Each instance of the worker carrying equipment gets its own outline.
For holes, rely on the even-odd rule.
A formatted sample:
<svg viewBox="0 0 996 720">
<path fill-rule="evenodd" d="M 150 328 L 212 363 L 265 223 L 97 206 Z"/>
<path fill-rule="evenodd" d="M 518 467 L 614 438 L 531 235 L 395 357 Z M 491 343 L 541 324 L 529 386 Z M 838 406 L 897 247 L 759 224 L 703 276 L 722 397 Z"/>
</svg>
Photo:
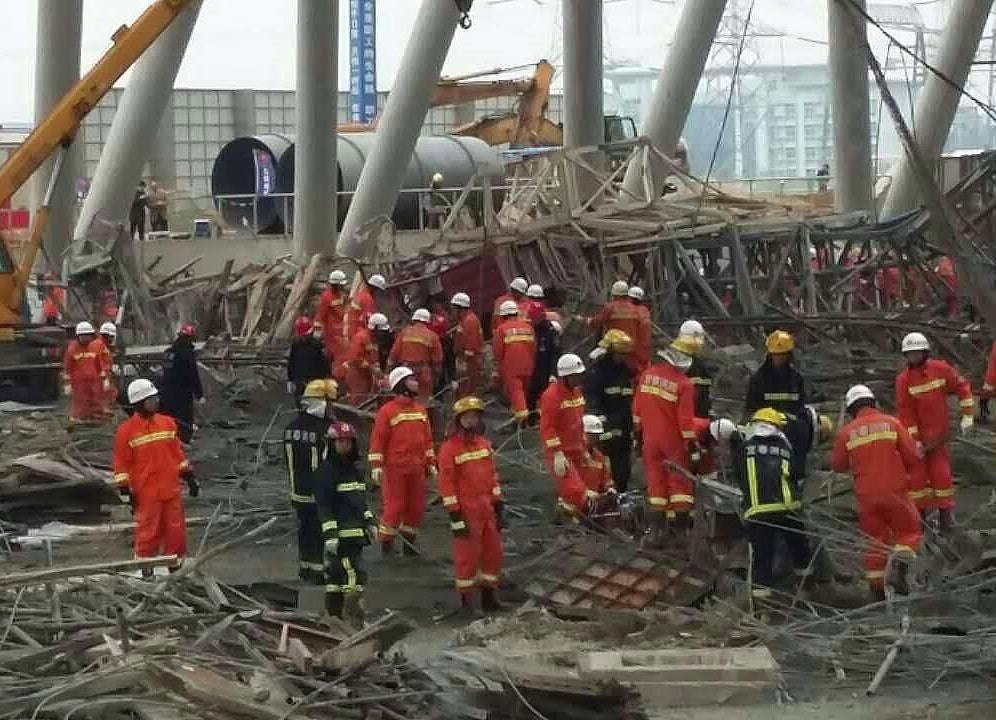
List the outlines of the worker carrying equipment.
<svg viewBox="0 0 996 720">
<path fill-rule="evenodd" d="M 733 435 L 733 469 L 743 495 L 743 517 L 750 548 L 749 580 L 753 599 L 770 598 L 774 580 L 774 561 L 779 535 L 783 538 L 788 548 L 796 575 L 801 580 L 811 576 L 810 563 L 812 556 L 800 513 L 802 496 L 791 445 L 783 430 L 787 421 L 786 415 L 775 408 L 763 407 L 754 412 L 742 437 Z"/>
<path fill-rule="evenodd" d="M 203 403 L 204 397 L 194 345 L 195 326 L 188 323 L 180 326 L 173 344 L 164 353 L 162 363 L 162 411 L 177 420 L 178 431 L 182 442 L 189 443 L 194 432 L 194 402 Z"/>
<path fill-rule="evenodd" d="M 448 513 L 453 539 L 454 578 L 464 611 L 473 611 L 475 589 L 480 588 L 482 608 L 489 613 L 500 609 L 496 595 L 503 558 L 501 534 L 503 519 L 503 498 L 492 446 L 483 433 L 483 403 L 475 395 L 460 398 L 454 405 L 455 428 L 439 449 L 439 490 L 444 509 Z"/>
<path fill-rule="evenodd" d="M 569 518 L 577 518 L 587 514 L 592 502 L 597 498 L 597 494 L 587 489 L 579 472 L 586 449 L 583 424 L 585 412 L 585 400 L 581 390 L 584 378 L 585 367 L 580 357 L 571 353 L 560 356 L 557 365 L 558 380 L 550 384 L 539 401 L 540 435 L 547 466 L 555 480 L 558 494 L 558 510 Z"/>
<path fill-rule="evenodd" d="M 314 493 L 320 459 L 324 448 L 331 415 L 329 403 L 337 399 L 338 392 L 335 380 L 327 378 L 313 380 L 305 386 L 299 404 L 299 412 L 284 430 L 283 439 L 290 489 L 290 501 L 297 515 L 298 531 L 299 578 L 311 584 L 324 584 L 325 571 L 321 528 Z"/>
<path fill-rule="evenodd" d="M 836 438 L 831 457 L 831 467 L 837 473 L 852 473 L 861 532 L 869 541 L 864 556 L 866 575 L 870 589 L 877 599 L 884 599 L 888 556 L 891 551 L 896 561 L 893 566 L 897 576 L 894 586 L 901 591 L 907 591 L 905 567 L 919 549 L 922 535 L 919 517 L 909 495 L 910 473 L 918 467 L 920 459 L 916 444 L 899 419 L 881 412 L 876 406 L 875 396 L 867 386 L 857 385 L 848 390 L 845 397 L 846 411 L 853 419 L 841 428 Z"/>
<path fill-rule="evenodd" d="M 133 509 L 135 522 L 134 555 L 139 558 L 170 554 L 185 557 L 187 549 L 186 524 L 180 490 L 180 479 L 186 482 L 189 495 L 196 498 L 199 494 L 199 488 L 178 438 L 177 425 L 173 419 L 157 412 L 159 403 L 158 389 L 148 379 L 138 379 L 131 382 L 127 390 L 127 399 L 135 412 L 118 427 L 114 437 L 112 466 L 114 480 L 120 492 L 128 497 Z"/>
<path fill-rule="evenodd" d="M 70 342 L 65 351 L 63 363 L 64 393 L 72 398 L 69 419 L 70 424 L 101 422 L 107 418 L 106 401 L 110 385 L 109 370 L 107 361 L 108 351 L 104 344 L 96 335 L 93 324 L 83 321 L 76 325 L 75 339 Z"/>
<path fill-rule="evenodd" d="M 380 313 L 374 313 L 369 318 L 367 327 L 353 334 L 349 341 L 349 346 L 343 366 L 350 400 L 354 405 L 360 405 L 373 395 L 380 384 L 381 374 L 379 345 L 377 336 L 388 333 L 390 329 L 387 317 Z"/>
<path fill-rule="evenodd" d="M 344 272 L 340 270 L 333 270 L 328 276 L 328 286 L 324 289 L 319 297 L 315 318 L 316 322 L 324 328 L 323 339 L 324 348 L 329 359 L 335 364 L 339 364 L 344 360 L 348 339 L 346 332 L 346 313 L 349 299 L 347 286 L 348 281 Z"/>
<path fill-rule="evenodd" d="M 362 561 L 362 549 L 369 544 L 376 531 L 374 516 L 366 505 L 366 485 L 359 461 L 356 429 L 347 422 L 332 422 L 329 427 L 319 466 L 314 478 L 314 495 L 323 543 L 324 578 L 326 591 L 326 608 L 330 614 L 355 621 L 362 620 L 362 593 L 367 580 Z"/>
<path fill-rule="evenodd" d="M 477 315 L 471 308 L 471 300 L 468 294 L 460 292 L 452 296 L 451 303 L 456 312 L 456 326 L 453 339 L 458 398 L 474 394 L 480 386 L 482 378 L 484 359 L 484 340 L 481 322 Z"/>
<path fill-rule="evenodd" d="M 934 509 L 938 509 L 941 531 L 948 532 L 954 527 L 955 496 L 948 445 L 949 422 L 947 400 L 948 395 L 958 395 L 960 411 L 960 428 L 963 434 L 969 432 L 974 424 L 974 400 L 969 382 L 953 367 L 943 360 L 929 357 L 930 344 L 922 333 L 910 333 L 902 340 L 902 351 L 908 366 L 898 374 L 895 385 L 897 416 L 914 439 L 921 443 L 924 457 L 912 474 L 910 494 L 918 510 L 925 514 Z"/>
<path fill-rule="evenodd" d="M 501 315 L 501 308 L 508 302 L 513 302 L 518 310 L 518 304 L 525 299 L 525 296 L 528 289 L 528 283 L 526 279 L 521 277 L 517 277 L 510 283 L 508 292 L 497 297 L 494 302 L 491 320 L 491 329 L 492 335 L 500 324 L 507 316 Z"/>
<path fill-rule="evenodd" d="M 295 336 L 288 351 L 287 364 L 287 391 L 295 400 L 299 399 L 308 383 L 312 380 L 330 378 L 332 374 L 327 352 L 323 342 L 321 332 L 314 331 L 322 326 L 313 323 L 309 317 L 301 316 L 295 321 L 294 330 Z"/>
<path fill-rule="evenodd" d="M 382 486 L 383 512 L 378 532 L 384 554 L 392 554 L 396 535 L 402 534 L 405 555 L 416 554 L 416 536 L 424 517 L 427 494 L 427 479 L 437 477 L 436 461 L 429 418 L 425 407 L 415 400 L 419 390 L 419 384 L 412 369 L 402 366 L 392 370 L 387 379 L 395 397 L 382 406 L 376 415 L 370 441 L 368 458 L 372 483 Z"/>
<path fill-rule="evenodd" d="M 492 341 L 495 368 L 500 384 L 502 395 L 509 404 L 515 420 L 520 424 L 525 423 L 529 416 L 529 409 L 527 401 L 527 388 L 533 375 L 537 348 L 535 329 L 531 323 L 519 317 L 517 305 L 512 301 L 506 301 L 500 309 L 501 322 L 493 332 Z"/>
<path fill-rule="evenodd" d="M 600 418 L 604 425 L 605 438 L 600 444 L 609 461 L 615 486 L 620 492 L 627 492 L 632 472 L 633 416 L 633 399 L 635 375 L 626 358 L 633 350 L 632 339 L 620 330 L 608 330 L 599 342 L 598 347 L 590 354 L 591 368 L 587 375 L 585 390 L 586 405 L 589 413 Z"/>
<path fill-rule="evenodd" d="M 424 403 L 431 397 L 435 378 L 442 371 L 443 361 L 443 350 L 439 337 L 429 326 L 431 315 L 427 309 L 419 308 L 412 314 L 412 323 L 400 331 L 389 355 L 389 365 L 405 365 L 414 372 L 418 380 L 420 400 Z"/>
</svg>

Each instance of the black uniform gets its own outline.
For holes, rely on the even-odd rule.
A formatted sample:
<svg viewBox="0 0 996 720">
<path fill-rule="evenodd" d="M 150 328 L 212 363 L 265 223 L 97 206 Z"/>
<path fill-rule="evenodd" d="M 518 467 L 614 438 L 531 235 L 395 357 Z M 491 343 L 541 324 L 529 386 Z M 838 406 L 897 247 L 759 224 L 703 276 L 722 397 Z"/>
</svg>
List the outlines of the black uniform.
<svg viewBox="0 0 996 720">
<path fill-rule="evenodd" d="M 351 457 L 342 457 L 335 453 L 332 444 L 327 443 L 315 479 L 314 493 L 324 545 L 324 557 L 327 609 L 331 614 L 341 615 L 345 594 L 362 592 L 366 581 L 366 573 L 362 565 L 362 548 L 371 543 L 366 530 L 375 524 L 374 516 L 366 504 L 366 486 L 363 472 L 359 466 L 359 456 L 355 446 Z"/>
<path fill-rule="evenodd" d="M 316 475 L 325 447 L 329 421 L 300 412 L 284 431 L 284 446 L 290 484 L 290 499 L 298 518 L 299 575 L 301 579 L 316 584 L 324 584 L 323 540 L 314 492 Z"/>
<path fill-rule="evenodd" d="M 773 565 L 778 535 L 784 536 L 797 576 L 804 577 L 810 573 L 811 552 L 802 521 L 797 512 L 801 507 L 801 493 L 791 445 L 783 433 L 763 424 L 749 426 L 745 435 L 734 437 L 734 469 L 743 497 L 743 515 L 747 534 L 751 549 L 751 586 L 754 597 L 769 597 L 774 580 Z"/>
<path fill-rule="evenodd" d="M 708 419 L 711 411 L 711 396 L 713 372 L 702 359 L 695 357 L 687 373 L 694 387 L 694 416 Z"/>
<path fill-rule="evenodd" d="M 594 362 L 587 376 L 585 389 L 586 407 L 588 413 L 602 417 L 605 433 L 610 436 L 602 441 L 601 446 L 610 461 L 614 484 L 619 492 L 626 492 L 631 477 L 632 457 L 633 420 L 632 409 L 634 372 L 628 365 L 611 354 L 606 354 Z"/>
<path fill-rule="evenodd" d="M 292 341 L 288 355 L 287 364 L 287 380 L 295 385 L 294 397 L 300 398 L 306 385 L 312 380 L 331 377 L 331 370 L 322 340 L 309 336 Z"/>
<path fill-rule="evenodd" d="M 145 216 L 148 205 L 148 196 L 144 186 L 140 186 L 135 192 L 129 212 L 130 230 L 130 237 L 134 238 L 137 231 L 139 241 L 145 239 Z"/>
<path fill-rule="evenodd" d="M 555 374 L 557 361 L 560 355 L 560 335 L 548 320 L 544 319 L 535 325 L 536 345 L 536 359 L 534 367 L 534 371 L 527 394 L 527 406 L 532 411 L 536 409 L 538 400 L 549 384 L 549 378 Z"/>
<path fill-rule="evenodd" d="M 792 445 L 796 472 L 800 478 L 807 476 L 806 460 L 812 445 L 812 427 L 806 407 L 807 400 L 804 377 L 792 364 L 778 370 L 771 365 L 770 358 L 766 358 L 764 362 L 749 379 L 745 411 L 747 420 L 758 409 L 768 407 L 778 410 L 787 416 L 788 422 L 784 430 L 785 434 Z"/>
<path fill-rule="evenodd" d="M 188 444 L 192 438 L 194 419 L 193 408 L 194 400 L 201 400 L 203 393 L 192 337 L 182 336 L 176 339 L 171 347 L 165 351 L 162 363 L 163 378 L 160 385 L 161 407 L 162 411 L 176 420 L 181 441 Z"/>
</svg>

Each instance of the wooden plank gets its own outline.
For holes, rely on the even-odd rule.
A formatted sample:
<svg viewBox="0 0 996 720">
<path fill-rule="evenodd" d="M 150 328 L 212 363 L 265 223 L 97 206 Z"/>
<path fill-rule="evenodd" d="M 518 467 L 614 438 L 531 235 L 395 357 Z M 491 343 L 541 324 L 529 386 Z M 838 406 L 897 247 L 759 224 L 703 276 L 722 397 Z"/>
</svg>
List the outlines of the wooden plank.
<svg viewBox="0 0 996 720">
<path fill-rule="evenodd" d="M 311 674 L 314 667 L 314 657 L 307 645 L 298 637 L 288 639 L 285 655 L 291 659 L 298 671 L 304 674 Z"/>
<path fill-rule="evenodd" d="M 180 565 L 180 558 L 175 555 L 168 555 L 95 564 L 70 566 L 22 573 L 17 573 L 0 576 L 0 588 L 17 587 L 48 582 L 61 579 L 111 573 L 123 573 L 150 568 L 161 567 L 175 567 Z"/>
<path fill-rule="evenodd" d="M 203 259 L 203 256 L 197 256 L 183 264 L 157 281 L 157 283 L 160 287 L 165 285 L 185 272 L 198 263 Z"/>
<path fill-rule="evenodd" d="M 372 638 L 360 644 L 345 648 L 338 648 L 326 651 L 319 656 L 318 665 L 328 671 L 341 673 L 359 667 L 377 657 L 378 649 L 378 639 Z"/>
<path fill-rule="evenodd" d="M 304 304 L 311 296 L 314 284 L 322 259 L 321 255 L 316 254 L 311 257 L 308 265 L 298 276 L 286 301 L 280 317 L 267 338 L 267 342 L 284 341 L 290 338 L 294 321 L 299 315 Z"/>
<path fill-rule="evenodd" d="M 221 272 L 211 285 L 204 301 L 204 312 L 200 326 L 203 337 L 209 337 L 214 331 L 219 319 L 222 294 L 222 288 L 226 286 L 234 263 L 234 259 L 228 259 Z"/>
</svg>

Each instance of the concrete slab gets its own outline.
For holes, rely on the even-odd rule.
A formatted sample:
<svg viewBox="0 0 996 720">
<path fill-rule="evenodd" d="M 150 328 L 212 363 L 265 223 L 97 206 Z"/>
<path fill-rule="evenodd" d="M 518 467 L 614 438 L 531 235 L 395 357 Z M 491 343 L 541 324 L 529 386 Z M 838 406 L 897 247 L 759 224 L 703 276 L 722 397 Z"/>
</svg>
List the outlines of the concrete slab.
<svg viewBox="0 0 996 720">
<path fill-rule="evenodd" d="M 622 682 L 710 682 L 735 681 L 778 682 L 779 668 L 768 648 L 754 648 L 698 649 L 671 649 L 651 651 L 632 651 L 626 650 L 583 653 L 578 656 L 578 669 L 582 678 L 595 680 L 612 679 Z"/>
</svg>

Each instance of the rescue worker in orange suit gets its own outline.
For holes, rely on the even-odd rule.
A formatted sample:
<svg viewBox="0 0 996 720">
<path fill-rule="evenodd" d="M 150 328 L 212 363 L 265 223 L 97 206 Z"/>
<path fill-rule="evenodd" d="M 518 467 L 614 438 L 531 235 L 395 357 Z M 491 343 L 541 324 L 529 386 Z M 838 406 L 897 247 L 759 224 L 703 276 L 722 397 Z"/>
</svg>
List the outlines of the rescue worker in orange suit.
<svg viewBox="0 0 996 720">
<path fill-rule="evenodd" d="M 897 415 L 912 437 L 921 444 L 924 457 L 911 476 L 910 495 L 915 505 L 924 517 L 933 509 L 937 509 L 942 532 L 950 531 L 954 524 L 955 497 L 948 445 L 949 423 L 947 396 L 958 395 L 961 415 L 960 428 L 963 435 L 969 433 L 974 425 L 974 401 L 969 383 L 946 361 L 929 357 L 930 344 L 922 333 L 910 333 L 903 338 L 901 348 L 908 365 L 897 377 L 895 385 Z"/>
<path fill-rule="evenodd" d="M 860 529 L 870 542 L 865 554 L 865 569 L 870 590 L 879 599 L 884 599 L 888 556 L 890 551 L 898 562 L 895 588 L 903 592 L 908 591 L 904 565 L 915 558 L 922 536 L 919 516 L 909 497 L 909 476 L 921 462 L 917 447 L 900 420 L 877 409 L 874 395 L 868 387 L 858 384 L 848 390 L 845 397 L 846 410 L 853 420 L 841 428 L 836 438 L 831 457 L 831 468 L 838 473 L 852 472 Z"/>
<path fill-rule="evenodd" d="M 431 315 L 427 309 L 421 307 L 413 312 L 411 324 L 402 329 L 398 334 L 389 356 L 389 364 L 393 366 L 407 366 L 417 375 L 420 400 L 424 403 L 430 399 L 434 386 L 434 379 L 442 371 L 443 351 L 439 337 L 429 326 Z"/>
<path fill-rule="evenodd" d="M 45 325 L 53 326 L 57 325 L 66 305 L 66 290 L 58 285 L 58 281 L 56 277 L 53 273 L 46 273 L 44 280 L 47 286 L 43 302 L 42 312 Z"/>
<path fill-rule="evenodd" d="M 620 280 L 613 284 L 611 290 L 612 299 L 607 303 L 599 313 L 588 321 L 591 328 L 602 333 L 612 329 L 620 330 L 636 341 L 647 342 L 643 339 L 646 334 L 646 329 L 643 324 L 646 320 L 640 318 L 643 314 L 628 296 L 629 287 L 626 282 Z"/>
<path fill-rule="evenodd" d="M 106 418 L 105 402 L 110 386 L 110 380 L 106 372 L 106 357 L 107 351 L 101 340 L 97 338 L 93 325 L 84 321 L 76 325 L 76 338 L 69 343 L 65 352 L 63 365 L 65 394 L 72 397 L 69 420 L 70 424 L 90 422 L 98 422 Z"/>
<path fill-rule="evenodd" d="M 367 279 L 366 283 L 361 285 L 351 299 L 346 315 L 346 326 L 349 338 L 367 326 L 371 315 L 378 311 L 385 312 L 386 306 L 387 282 L 382 274 L 374 274 Z"/>
<path fill-rule="evenodd" d="M 696 417 L 692 420 L 698 446 L 698 454 L 693 452 L 691 470 L 695 475 L 707 475 L 717 471 L 717 451 L 720 444 L 729 442 L 738 431 L 735 423 L 727 418 L 713 419 Z"/>
<path fill-rule="evenodd" d="M 324 547 L 324 557 L 326 592 L 326 609 L 332 615 L 362 622 L 363 608 L 362 595 L 366 581 L 366 574 L 362 562 L 362 552 L 376 534 L 376 527 L 373 515 L 366 505 L 366 485 L 360 465 L 356 430 L 350 423 L 332 422 L 327 432 L 328 441 L 322 452 L 322 458 L 315 476 L 314 494 Z"/>
<path fill-rule="evenodd" d="M 581 390 L 584 379 L 585 367 L 580 357 L 571 353 L 560 356 L 557 363 L 557 381 L 550 384 L 540 399 L 539 408 L 540 421 L 539 432 L 545 456 L 546 463 L 556 482 L 558 497 L 558 512 L 569 518 L 576 518 L 589 514 L 598 495 L 587 488 L 580 473 L 586 450 L 583 421 L 585 413 L 585 400 Z"/>
<path fill-rule="evenodd" d="M 526 297 L 519 301 L 518 305 L 521 317 L 532 323 L 534 327 L 540 323 L 545 317 L 546 310 L 545 299 L 545 292 L 542 286 L 538 284 L 532 284 L 527 288 Z"/>
<path fill-rule="evenodd" d="M 301 316 L 294 321 L 294 337 L 287 357 L 287 391 L 296 400 L 300 398 L 306 386 L 313 380 L 331 378 L 331 369 L 323 339 L 323 328 L 313 323 L 309 317 Z"/>
<path fill-rule="evenodd" d="M 482 610 L 492 613 L 500 609 L 496 595 L 503 558 L 501 532 L 503 525 L 503 498 L 492 446 L 484 435 L 483 404 L 477 396 L 465 396 L 454 403 L 455 425 L 453 432 L 442 444 L 439 451 L 439 492 L 449 517 L 453 540 L 454 578 L 463 610 L 468 613 L 474 610 L 475 590 L 480 589 Z"/>
<path fill-rule="evenodd" d="M 496 298 L 494 302 L 491 320 L 491 329 L 492 335 L 500 324 L 508 316 L 502 316 L 500 311 L 502 306 L 507 302 L 511 301 L 518 307 L 519 303 L 525 300 L 528 284 L 525 278 L 517 277 L 509 284 L 509 292 L 503 294 Z"/>
<path fill-rule="evenodd" d="M 345 273 L 340 270 L 334 270 L 328 276 L 328 286 L 320 295 L 314 321 L 324 328 L 324 347 L 328 358 L 335 364 L 341 363 L 345 356 L 348 340 L 345 329 L 345 318 L 349 299 L 347 287 L 348 282 Z"/>
<path fill-rule="evenodd" d="M 368 327 L 354 334 L 350 339 L 350 343 L 345 362 L 346 380 L 351 402 L 358 405 L 376 393 L 381 381 L 381 372 L 378 345 L 374 333 L 390 332 L 390 328 L 387 317 L 380 313 L 375 313 L 368 319 Z"/>
<path fill-rule="evenodd" d="M 299 578 L 310 584 L 324 584 L 325 570 L 321 526 L 314 492 L 320 460 L 326 443 L 326 435 L 332 418 L 330 403 L 338 398 L 338 388 L 334 379 L 313 379 L 304 389 L 299 404 L 299 411 L 295 417 L 285 428 L 283 438 L 285 456 L 289 478 L 291 504 L 297 516 L 298 538 Z"/>
<path fill-rule="evenodd" d="M 949 317 L 954 318 L 958 318 L 958 282 L 956 270 L 953 262 L 950 257 L 945 255 L 939 259 L 935 272 L 940 278 L 946 289 L 945 302 Z"/>
<path fill-rule="evenodd" d="M 190 498 L 199 496 L 199 487 L 178 438 L 177 425 L 173 419 L 157 412 L 159 405 L 158 390 L 150 380 L 136 379 L 129 384 L 126 397 L 135 412 L 118 427 L 114 437 L 112 466 L 116 486 L 132 505 L 135 521 L 134 553 L 137 558 L 154 557 L 161 554 L 185 556 L 187 549 L 186 527 L 179 480 L 185 480 Z"/>
<path fill-rule="evenodd" d="M 579 467 L 579 472 L 586 488 L 600 496 L 607 494 L 616 494 L 616 489 L 614 484 L 610 459 L 601 451 L 600 447 L 605 436 L 605 429 L 602 420 L 595 415 L 585 414 L 582 419 L 585 441 L 585 452 Z"/>
<path fill-rule="evenodd" d="M 197 363 L 196 352 L 194 346 L 195 326 L 188 323 L 179 328 L 175 342 L 164 353 L 162 364 L 163 373 L 162 400 L 163 412 L 177 420 L 181 442 L 190 443 L 194 429 L 194 403 L 203 404 L 205 400 Z"/>
<path fill-rule="evenodd" d="M 659 544 L 669 521 L 677 531 L 686 531 L 691 525 L 690 513 L 694 503 L 694 489 L 691 481 L 668 463 L 688 471 L 696 435 L 693 424 L 694 390 L 686 373 L 697 345 L 692 338 L 679 336 L 661 354 L 665 362 L 653 365 L 644 372 L 638 383 L 633 402 L 634 424 L 638 445 L 642 450 L 648 500 L 653 520 L 653 543 Z"/>
<path fill-rule="evenodd" d="M 599 417 L 604 425 L 607 438 L 601 443 L 610 462 L 615 485 L 620 492 L 627 492 L 632 471 L 633 417 L 633 396 L 634 374 L 626 359 L 633 351 L 632 339 L 620 330 L 609 330 L 600 340 L 598 346 L 589 356 L 592 361 L 590 370 L 587 374 L 585 393 L 588 412 Z"/>
<path fill-rule="evenodd" d="M 455 330 L 445 295 L 441 293 L 433 293 L 427 300 L 431 318 L 428 326 L 439 338 L 442 350 L 442 362 L 440 371 L 435 374 L 434 379 L 433 394 L 440 395 L 444 390 L 452 387 L 456 376 L 455 357 L 453 346 Z"/>
<path fill-rule="evenodd" d="M 536 357 L 536 340 L 535 331 L 531 323 L 519 317 L 518 306 L 510 300 L 504 303 L 500 310 L 501 322 L 493 334 L 492 339 L 494 360 L 503 396 L 510 406 L 515 420 L 522 425 L 530 417 L 526 393 L 533 374 Z"/>
<path fill-rule="evenodd" d="M 701 357 L 703 348 L 707 337 L 703 326 L 697 320 L 687 320 L 680 326 L 679 335 L 691 337 L 696 341 L 698 346 L 691 366 L 688 371 L 688 376 L 692 383 L 695 391 L 695 416 L 699 418 L 709 418 L 712 409 L 711 402 L 712 372 Z"/>
<path fill-rule="evenodd" d="M 419 380 L 411 368 L 400 366 L 392 370 L 388 378 L 390 388 L 396 396 L 380 408 L 376 416 L 370 440 L 368 459 L 371 470 L 371 481 L 382 488 L 383 509 L 379 531 L 379 537 L 384 555 L 393 554 L 395 537 L 400 533 L 404 542 L 403 553 L 407 555 L 417 555 L 416 537 L 424 516 L 427 497 L 427 479 L 435 480 L 438 474 L 429 418 L 425 407 L 415 399 L 420 394 Z"/>
<path fill-rule="evenodd" d="M 115 402 L 118 396 L 118 389 L 115 377 L 121 373 L 123 355 L 117 341 L 117 328 L 112 322 L 104 322 L 99 329 L 100 340 L 104 348 L 101 359 L 103 375 L 108 381 L 102 386 L 105 388 L 103 401 L 106 414 L 112 414 Z"/>
<path fill-rule="evenodd" d="M 629 287 L 627 295 L 631 303 L 636 310 L 639 333 L 633 338 L 634 346 L 634 351 L 633 355 L 635 368 L 639 374 L 649 366 L 652 352 L 652 322 L 649 309 L 645 304 L 645 293 L 643 289 L 634 285 Z"/>
<path fill-rule="evenodd" d="M 468 294 L 460 292 L 453 295 L 450 302 L 456 313 L 456 326 L 454 336 L 455 365 L 458 397 L 463 397 L 475 394 L 482 380 L 484 341 L 482 327 L 479 319 L 471 308 L 471 300 Z"/>
</svg>

